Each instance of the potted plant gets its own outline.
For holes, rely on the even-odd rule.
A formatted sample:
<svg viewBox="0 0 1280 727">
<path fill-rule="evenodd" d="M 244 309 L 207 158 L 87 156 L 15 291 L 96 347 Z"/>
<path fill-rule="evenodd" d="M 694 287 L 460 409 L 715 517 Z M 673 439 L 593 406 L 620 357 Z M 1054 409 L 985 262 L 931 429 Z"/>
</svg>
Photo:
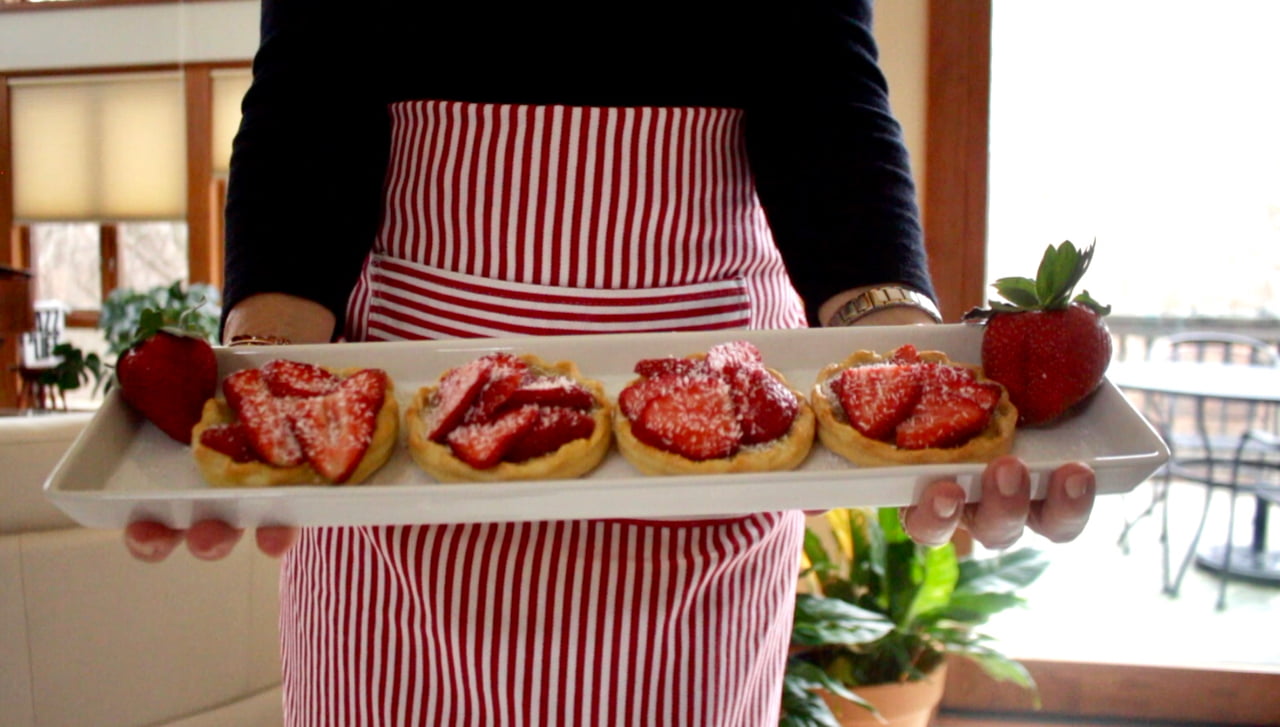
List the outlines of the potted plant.
<svg viewBox="0 0 1280 727">
<path fill-rule="evenodd" d="M 220 295 L 217 289 L 207 284 L 195 283 L 184 289 L 180 280 L 166 286 L 158 286 L 141 291 L 127 288 L 114 289 L 108 296 L 102 307 L 99 324 L 108 345 L 108 354 L 115 356 L 121 353 L 134 341 L 144 310 L 158 311 L 166 323 L 176 322 L 181 316 L 189 329 L 198 332 L 211 342 L 216 342 L 220 323 Z"/>
<path fill-rule="evenodd" d="M 166 286 L 158 286 L 142 291 L 126 288 L 117 288 L 110 293 L 102 307 L 98 324 L 107 344 L 106 355 L 115 358 L 130 345 L 145 315 L 157 317 L 161 325 L 173 324 L 181 320 L 188 329 L 197 332 L 212 343 L 216 343 L 220 320 L 220 296 L 217 289 L 207 284 L 193 284 L 186 288 L 178 281 Z M 39 374 L 38 383 L 56 392 L 56 400 L 61 401 L 65 409 L 65 394 L 93 381 L 92 396 L 110 388 L 112 363 L 92 352 L 87 353 L 72 343 L 62 342 L 52 350 L 58 361 L 56 365 Z"/>
<path fill-rule="evenodd" d="M 780 724 L 789 727 L 836 727 L 858 717 L 872 724 L 926 725 L 941 697 L 947 657 L 971 658 L 993 677 L 1035 689 L 1034 681 L 1022 665 L 995 650 L 991 638 L 973 630 L 993 614 L 1025 603 L 1016 592 L 1034 581 L 1048 564 L 1042 552 L 1026 548 L 986 558 L 959 557 L 953 544 L 928 548 L 909 539 L 894 508 L 875 509 L 835 509 L 824 515 L 830 531 L 821 534 L 807 527 L 804 548 L 805 563 L 796 600 L 791 652 L 786 671 Z M 923 702 L 905 707 L 886 707 L 876 692 L 923 691 Z"/>
</svg>

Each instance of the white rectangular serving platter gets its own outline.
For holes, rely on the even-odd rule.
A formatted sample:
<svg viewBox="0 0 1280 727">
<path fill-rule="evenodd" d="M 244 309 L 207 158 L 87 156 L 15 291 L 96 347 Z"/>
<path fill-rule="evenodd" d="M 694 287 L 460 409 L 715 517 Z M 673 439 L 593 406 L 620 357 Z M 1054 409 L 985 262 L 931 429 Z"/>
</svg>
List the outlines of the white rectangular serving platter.
<svg viewBox="0 0 1280 727">
<path fill-rule="evenodd" d="M 898 506 L 913 503 L 927 483 L 950 476 L 965 487 L 971 502 L 980 498 L 981 463 L 867 468 L 854 466 L 818 444 L 798 470 L 775 473 L 662 477 L 641 475 L 614 448 L 598 469 L 582 479 L 441 485 L 414 464 L 402 442 L 388 463 L 363 485 L 228 489 L 210 487 L 200 478 L 188 448 L 173 441 L 132 411 L 113 390 L 45 482 L 45 495 L 76 521 L 90 527 L 117 528 L 138 520 L 154 520 L 176 528 L 214 517 L 241 528 L 265 524 L 320 525 L 378 525 L 597 518 L 650 518 L 728 515 L 792 508 L 817 509 L 846 506 Z M 279 357 L 339 367 L 383 367 L 394 380 L 401 410 L 418 387 L 434 383 L 443 371 L 491 351 L 533 353 L 547 360 L 574 360 L 586 376 L 600 380 L 612 397 L 632 378 L 637 359 L 698 353 L 717 343 L 745 338 L 759 346 L 767 364 L 783 373 L 795 389 L 808 393 L 820 368 L 859 349 L 889 351 L 904 343 L 947 352 L 955 361 L 978 362 L 981 328 L 961 324 L 937 326 L 624 334 L 216 349 L 221 375 Z M 1075 415 L 1048 428 L 1019 430 L 1013 448 L 1033 472 L 1033 497 L 1043 497 L 1050 472 L 1063 462 L 1084 461 L 1096 470 L 1099 494 L 1128 492 L 1159 468 L 1169 451 L 1151 426 L 1110 382 L 1106 381 Z"/>
</svg>

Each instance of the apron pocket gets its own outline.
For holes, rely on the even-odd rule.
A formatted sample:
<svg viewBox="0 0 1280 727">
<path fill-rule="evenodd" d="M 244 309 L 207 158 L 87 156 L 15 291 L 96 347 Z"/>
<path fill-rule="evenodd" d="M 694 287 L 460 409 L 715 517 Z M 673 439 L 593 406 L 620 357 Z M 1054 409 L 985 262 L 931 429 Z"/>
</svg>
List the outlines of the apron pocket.
<svg viewBox="0 0 1280 727">
<path fill-rule="evenodd" d="M 745 282 L 740 278 L 671 287 L 609 290 L 561 287 L 508 282 L 454 272 L 375 254 L 370 258 L 366 276 L 368 288 L 366 340 L 400 340 L 607 333 L 713 330 L 745 328 L 751 319 L 751 309 Z"/>
</svg>

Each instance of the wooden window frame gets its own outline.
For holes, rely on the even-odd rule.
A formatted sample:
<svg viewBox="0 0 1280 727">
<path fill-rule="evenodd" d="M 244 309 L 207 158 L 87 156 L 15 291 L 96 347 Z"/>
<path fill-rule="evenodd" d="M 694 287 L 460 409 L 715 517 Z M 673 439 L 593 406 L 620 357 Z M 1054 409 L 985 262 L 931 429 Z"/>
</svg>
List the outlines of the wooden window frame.
<svg viewBox="0 0 1280 727">
<path fill-rule="evenodd" d="M 930 267 L 942 314 L 947 321 L 958 321 L 967 310 L 984 302 L 987 201 L 987 164 L 991 45 L 991 0 L 929 0 L 928 77 L 926 119 L 925 182 L 922 200 L 922 215 Z"/>
</svg>

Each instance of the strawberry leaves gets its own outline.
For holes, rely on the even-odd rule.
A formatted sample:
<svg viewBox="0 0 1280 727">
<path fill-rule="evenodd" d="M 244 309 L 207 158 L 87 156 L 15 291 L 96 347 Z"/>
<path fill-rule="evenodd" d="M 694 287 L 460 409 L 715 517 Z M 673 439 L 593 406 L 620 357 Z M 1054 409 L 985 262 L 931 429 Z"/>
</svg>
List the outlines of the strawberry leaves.
<svg viewBox="0 0 1280 727">
<path fill-rule="evenodd" d="M 167 309 L 147 308 L 141 311 L 137 327 L 126 348 L 131 348 L 151 338 L 162 331 L 173 335 L 205 338 L 205 333 L 197 322 L 198 308 L 191 307 L 179 309 Z"/>
<path fill-rule="evenodd" d="M 966 319 L 988 318 L 994 313 L 1002 312 L 1006 313 L 1037 310 L 1062 310 L 1074 302 L 1086 306 L 1100 316 L 1109 315 L 1111 308 L 1098 303 L 1086 290 L 1073 298 L 1072 293 L 1089 268 L 1094 252 L 1094 244 L 1079 250 L 1069 241 L 1064 241 L 1059 247 L 1049 246 L 1042 257 L 1035 279 L 1023 277 L 1005 277 L 996 280 L 993 286 L 1004 301 L 989 300 L 990 310 L 975 310 L 966 315 Z"/>
</svg>

